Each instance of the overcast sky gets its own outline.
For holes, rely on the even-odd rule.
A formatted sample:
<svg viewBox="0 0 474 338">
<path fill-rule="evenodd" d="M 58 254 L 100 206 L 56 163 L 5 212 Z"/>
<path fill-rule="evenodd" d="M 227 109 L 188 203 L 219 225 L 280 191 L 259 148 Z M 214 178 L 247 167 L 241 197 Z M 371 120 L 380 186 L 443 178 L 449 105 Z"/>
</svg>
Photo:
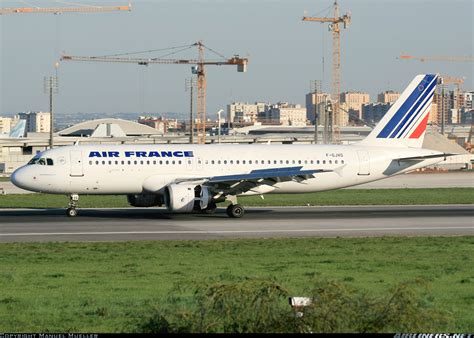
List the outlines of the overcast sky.
<svg viewBox="0 0 474 338">
<path fill-rule="evenodd" d="M 48 110 L 48 98 L 43 90 L 43 77 L 55 74 L 53 66 L 63 50 L 66 54 L 94 56 L 157 49 L 191 44 L 201 39 L 209 47 L 228 57 L 236 54 L 249 58 L 248 73 L 238 73 L 235 66 L 208 66 L 207 71 L 207 109 L 209 116 L 232 101 L 287 101 L 304 105 L 311 80 L 323 80 L 324 89 L 331 90 L 332 38 L 327 24 L 300 21 L 303 14 L 323 16 L 331 15 L 332 0 L 134 0 L 132 12 L 48 14 L 15 14 L 0 16 L 0 114 L 33 110 Z M 341 35 L 341 90 L 367 91 L 375 101 L 377 92 L 392 89 L 400 92 L 416 74 L 437 72 L 451 76 L 466 78 L 464 88 L 473 90 L 473 62 L 425 62 L 396 60 L 401 52 L 423 56 L 473 56 L 474 13 L 472 0 L 340 0 L 341 14 L 351 11 L 352 23 Z M 188 112 L 190 94 L 185 91 L 185 79 L 192 76 L 189 65 L 151 65 L 147 67 L 130 64 L 61 62 L 59 69 L 59 93 L 57 97 L 57 112 Z M 80 1 L 50 1 L 30 0 L 26 2 L 0 0 L 1 7 L 24 7 L 30 4 L 42 7 L 63 6 L 65 2 L 97 5 L 128 4 L 124 0 Z M 197 58 L 197 50 L 191 49 L 175 56 L 181 58 Z M 160 56 L 164 52 L 137 56 Z M 214 54 L 206 54 L 207 58 L 216 59 Z"/>
</svg>

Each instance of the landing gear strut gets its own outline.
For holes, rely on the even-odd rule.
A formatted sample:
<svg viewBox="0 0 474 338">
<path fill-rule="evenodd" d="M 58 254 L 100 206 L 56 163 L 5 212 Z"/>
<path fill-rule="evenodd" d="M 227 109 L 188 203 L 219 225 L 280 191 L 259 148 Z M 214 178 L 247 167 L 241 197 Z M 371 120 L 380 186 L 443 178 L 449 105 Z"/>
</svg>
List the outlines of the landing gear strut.
<svg viewBox="0 0 474 338">
<path fill-rule="evenodd" d="M 209 202 L 206 208 L 202 210 L 203 213 L 208 214 L 214 214 L 216 212 L 217 206 L 215 202 L 214 201 L 210 201 L 212 202 Z"/>
<path fill-rule="evenodd" d="M 77 194 L 72 194 L 68 197 L 70 197 L 70 201 L 68 205 L 68 209 L 67 209 L 66 213 L 68 217 L 73 217 L 77 216 L 77 212 L 76 208 L 79 200 L 79 195 Z"/>
</svg>

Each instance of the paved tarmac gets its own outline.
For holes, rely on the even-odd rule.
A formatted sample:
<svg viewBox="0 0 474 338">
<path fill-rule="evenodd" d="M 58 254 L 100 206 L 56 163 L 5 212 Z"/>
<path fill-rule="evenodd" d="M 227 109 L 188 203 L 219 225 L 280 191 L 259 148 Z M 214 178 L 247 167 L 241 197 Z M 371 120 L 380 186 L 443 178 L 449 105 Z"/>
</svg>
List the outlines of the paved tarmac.
<svg viewBox="0 0 474 338">
<path fill-rule="evenodd" d="M 399 175 L 377 181 L 364 184 L 348 188 L 349 189 L 382 189 L 405 188 L 453 188 L 457 187 L 474 188 L 474 171 L 452 171 L 454 172 L 434 173 L 415 173 Z"/>
<path fill-rule="evenodd" d="M 20 209 L 0 210 L 0 243 L 11 242 L 39 242 L 62 241 L 79 242 L 145 240 L 223 239 L 238 238 L 303 237 L 338 237 L 387 236 L 447 236 L 474 235 L 474 205 L 435 205 L 433 206 L 349 206 L 327 207 L 280 207 L 248 208 L 243 219 L 229 219 L 223 209 L 219 209 L 215 215 L 193 214 L 171 214 L 163 209 L 128 208 L 118 209 L 80 209 L 78 218 L 67 218 L 64 209 L 37 210 L 29 209 Z"/>
</svg>

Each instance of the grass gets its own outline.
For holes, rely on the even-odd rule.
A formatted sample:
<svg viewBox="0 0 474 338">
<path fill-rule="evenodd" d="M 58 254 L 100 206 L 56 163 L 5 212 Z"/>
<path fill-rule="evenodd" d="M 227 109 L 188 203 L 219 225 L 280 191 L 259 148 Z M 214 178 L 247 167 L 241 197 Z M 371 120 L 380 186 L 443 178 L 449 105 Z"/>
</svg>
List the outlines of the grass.
<svg viewBox="0 0 474 338">
<path fill-rule="evenodd" d="M 474 204 L 474 188 L 434 188 L 432 189 L 357 189 L 339 190 L 316 193 L 298 194 L 291 195 L 277 194 L 264 195 L 263 201 L 259 196 L 242 197 L 238 199 L 240 203 L 246 206 L 292 206 L 315 205 L 383 205 L 438 204 Z M 10 195 L 0 195 L 0 208 L 65 208 L 69 200 L 67 196 L 61 195 L 37 194 L 14 194 Z M 80 196 L 79 206 L 85 208 L 105 208 L 130 207 L 125 196 Z"/>
<path fill-rule="evenodd" d="M 0 177 L 0 182 L 9 182 L 10 181 L 10 177 Z"/>
<path fill-rule="evenodd" d="M 303 295 L 316 277 L 339 280 L 354 288 L 376 295 L 382 295 L 399 282 L 419 280 L 426 281 L 432 300 L 436 306 L 451 313 L 454 319 L 451 324 L 437 328 L 438 332 L 474 332 L 474 318 L 471 313 L 474 306 L 473 286 L 474 282 L 474 237 L 453 237 L 405 238 L 384 237 L 380 238 L 322 238 L 191 241 L 124 242 L 116 243 L 20 243 L 0 244 L 0 332 L 63 332 L 67 331 L 90 332 L 125 332 L 131 320 L 141 318 L 153 307 L 174 307 L 169 295 L 176 291 L 175 286 L 196 286 L 209 279 L 230 281 L 245 277 L 273 278 L 296 295 Z"/>
</svg>

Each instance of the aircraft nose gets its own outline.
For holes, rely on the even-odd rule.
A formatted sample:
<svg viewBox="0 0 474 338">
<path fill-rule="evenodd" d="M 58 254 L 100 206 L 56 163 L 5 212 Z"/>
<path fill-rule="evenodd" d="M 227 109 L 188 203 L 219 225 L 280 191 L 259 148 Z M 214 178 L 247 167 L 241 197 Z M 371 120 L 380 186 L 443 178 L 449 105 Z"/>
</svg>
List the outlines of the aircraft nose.
<svg viewBox="0 0 474 338">
<path fill-rule="evenodd" d="M 27 179 L 25 171 L 23 168 L 18 168 L 20 169 L 15 170 L 12 175 L 11 174 L 10 180 L 14 185 L 22 189 L 28 190 L 27 183 Z"/>
</svg>

